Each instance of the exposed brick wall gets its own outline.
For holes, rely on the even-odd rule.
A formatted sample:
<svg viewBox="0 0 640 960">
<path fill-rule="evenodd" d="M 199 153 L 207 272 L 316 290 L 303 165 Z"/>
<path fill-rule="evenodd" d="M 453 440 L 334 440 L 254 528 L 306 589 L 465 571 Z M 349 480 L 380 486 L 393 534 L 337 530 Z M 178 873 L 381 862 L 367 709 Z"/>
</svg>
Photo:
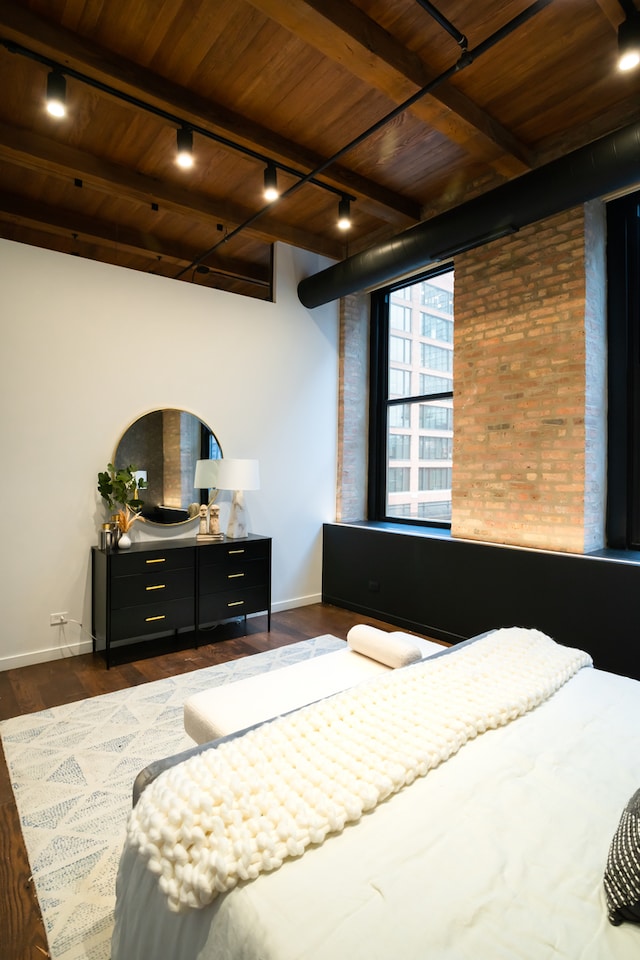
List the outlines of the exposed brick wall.
<svg viewBox="0 0 640 960">
<path fill-rule="evenodd" d="M 603 546 L 604 454 L 604 269 L 603 218 L 599 205 L 573 209 L 511 236 L 456 257 L 455 268 L 454 446 L 452 504 L 452 534 L 460 537 L 579 553 Z"/>
<path fill-rule="evenodd" d="M 455 257 L 455 370 L 452 532 L 455 536 L 536 548 L 582 553 L 604 547 L 604 517 L 606 473 L 606 358 L 604 206 L 597 201 L 524 229 L 514 235 Z M 355 521 L 367 518 L 368 369 L 369 295 L 356 295 L 341 301 L 339 436 L 336 517 L 341 522 Z"/>
</svg>

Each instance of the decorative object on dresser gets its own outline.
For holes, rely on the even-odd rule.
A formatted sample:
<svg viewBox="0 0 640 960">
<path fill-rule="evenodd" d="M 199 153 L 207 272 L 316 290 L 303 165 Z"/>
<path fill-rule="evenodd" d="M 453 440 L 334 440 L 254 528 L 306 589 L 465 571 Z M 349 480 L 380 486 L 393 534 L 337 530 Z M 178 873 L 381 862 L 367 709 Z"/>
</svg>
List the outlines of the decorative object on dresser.
<svg viewBox="0 0 640 960">
<path fill-rule="evenodd" d="M 209 537 L 222 540 L 224 536 L 220 531 L 220 508 L 215 504 L 211 504 L 209 508 L 209 532 L 208 530 Z"/>
<path fill-rule="evenodd" d="M 243 491 L 260 489 L 259 465 L 257 460 L 247 459 L 223 459 L 215 462 L 215 485 L 218 490 L 233 490 L 233 497 L 226 536 L 233 539 L 239 539 L 247 536 L 247 525 Z"/>
<path fill-rule="evenodd" d="M 217 495 L 217 466 L 220 461 L 216 459 L 197 460 L 194 481 L 194 487 L 207 492 L 207 505 L 202 504 L 200 508 L 200 524 L 197 539 L 202 542 L 220 540 L 224 540 L 224 535 L 220 532 L 219 523 L 219 509 L 213 502 Z"/>
<path fill-rule="evenodd" d="M 111 511 L 116 511 L 112 515 L 112 537 L 111 544 L 121 549 L 128 549 L 131 545 L 129 532 L 134 522 L 139 519 L 143 519 L 140 512 L 145 502 L 139 498 L 139 491 L 146 487 L 146 477 L 143 472 L 137 472 L 135 466 L 130 464 L 126 467 L 116 468 L 113 463 L 108 463 L 106 471 L 98 472 L 98 490 L 101 496 Z"/>
<path fill-rule="evenodd" d="M 232 619 L 266 611 L 270 630 L 271 602 L 271 538 L 248 533 L 242 544 L 215 541 L 199 543 L 196 538 L 138 543 L 125 553 L 92 547 L 92 631 L 95 651 L 103 652 L 109 668 L 114 650 L 140 643 L 145 645 L 160 638 L 173 637 L 177 646 L 211 641 L 212 637 L 204 632 L 211 626 Z"/>
</svg>

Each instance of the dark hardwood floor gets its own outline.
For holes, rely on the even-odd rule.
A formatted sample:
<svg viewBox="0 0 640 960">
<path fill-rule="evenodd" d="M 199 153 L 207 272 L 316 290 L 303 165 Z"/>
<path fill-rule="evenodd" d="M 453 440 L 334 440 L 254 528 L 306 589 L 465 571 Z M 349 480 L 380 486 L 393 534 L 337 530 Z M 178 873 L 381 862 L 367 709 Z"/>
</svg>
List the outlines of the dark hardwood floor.
<svg viewBox="0 0 640 960">
<path fill-rule="evenodd" d="M 331 605 L 315 604 L 272 615 L 272 632 L 266 633 L 266 616 L 248 620 L 248 634 L 240 636 L 238 627 L 225 627 L 228 638 L 198 648 L 169 653 L 117 665 L 107 671 L 102 658 L 89 654 L 0 672 L 0 720 L 44 709 L 235 659 L 328 633 L 345 640 L 349 628 L 357 623 L 366 622 L 385 629 L 398 629 L 390 625 Z M 43 923 L 30 879 L 30 870 L 5 759 L 2 751 L 0 758 L 0 954 L 4 960 L 38 960 L 49 956 Z"/>
</svg>

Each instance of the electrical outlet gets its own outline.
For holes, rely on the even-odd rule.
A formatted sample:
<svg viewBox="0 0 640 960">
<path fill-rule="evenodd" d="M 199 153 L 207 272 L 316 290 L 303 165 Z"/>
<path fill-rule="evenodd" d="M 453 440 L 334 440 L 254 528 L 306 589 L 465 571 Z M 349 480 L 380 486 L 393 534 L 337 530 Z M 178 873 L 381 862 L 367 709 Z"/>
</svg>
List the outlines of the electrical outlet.
<svg viewBox="0 0 640 960">
<path fill-rule="evenodd" d="M 52 613 L 50 615 L 50 625 L 55 626 L 62 625 L 67 623 L 67 611 L 62 612 Z"/>
</svg>

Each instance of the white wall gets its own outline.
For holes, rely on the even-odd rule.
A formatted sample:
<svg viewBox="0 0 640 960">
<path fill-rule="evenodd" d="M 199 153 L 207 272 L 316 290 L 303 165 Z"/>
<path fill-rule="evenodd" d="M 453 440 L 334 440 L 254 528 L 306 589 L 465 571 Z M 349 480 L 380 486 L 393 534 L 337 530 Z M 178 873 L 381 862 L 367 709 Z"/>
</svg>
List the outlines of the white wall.
<svg viewBox="0 0 640 960">
<path fill-rule="evenodd" d="M 335 518 L 335 495 L 338 352 L 338 313 L 336 303 L 310 312 L 296 298 L 297 280 L 327 265 L 322 259 L 280 244 L 276 252 L 276 304 L 263 302 L 0 240 L 0 339 L 2 355 L 0 409 L 2 572 L 0 576 L 0 670 L 90 650 L 90 550 L 108 513 L 96 490 L 97 474 L 112 457 L 120 435 L 134 418 L 157 407 L 180 407 L 196 414 L 213 428 L 226 456 L 259 458 L 262 490 L 245 494 L 251 531 L 273 537 L 273 606 L 277 610 L 319 600 L 321 591 L 321 524 Z M 49 626 L 49 613 L 63 611 L 84 625 Z M 166 530 L 135 525 L 133 539 L 167 536 Z M 195 535 L 195 527 L 178 528 L 171 535 Z"/>
</svg>

